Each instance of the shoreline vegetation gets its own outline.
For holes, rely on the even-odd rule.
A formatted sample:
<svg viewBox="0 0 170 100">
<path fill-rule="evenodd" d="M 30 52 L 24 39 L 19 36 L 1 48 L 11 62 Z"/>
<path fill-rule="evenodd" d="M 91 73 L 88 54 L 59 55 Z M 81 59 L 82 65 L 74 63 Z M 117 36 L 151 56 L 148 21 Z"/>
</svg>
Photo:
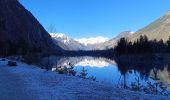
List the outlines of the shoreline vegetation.
<svg viewBox="0 0 170 100">
<path fill-rule="evenodd" d="M 155 40 L 149 40 L 147 36 L 146 35 L 142 36 L 142 35 L 135 41 L 131 41 L 125 38 L 121 38 L 117 43 L 117 45 L 114 49 L 114 53 L 117 55 L 135 55 L 133 54 L 140 55 L 138 54 L 144 55 L 142 54 L 147 55 L 160 54 L 164 54 L 168 53 L 169 55 L 170 51 L 170 36 L 169 39 L 167 41 L 159 40 L 153 39 Z"/>
</svg>

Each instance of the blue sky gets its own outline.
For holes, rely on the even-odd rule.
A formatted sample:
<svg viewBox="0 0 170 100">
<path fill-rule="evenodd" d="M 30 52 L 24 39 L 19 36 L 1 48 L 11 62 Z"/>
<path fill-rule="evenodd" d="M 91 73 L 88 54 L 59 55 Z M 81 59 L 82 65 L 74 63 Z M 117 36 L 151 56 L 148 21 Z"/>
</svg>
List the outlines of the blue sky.
<svg viewBox="0 0 170 100">
<path fill-rule="evenodd" d="M 27 9 L 33 13 L 33 14 L 47 30 L 51 26 L 55 27 L 55 32 L 62 33 L 64 33 L 69 36 L 73 38 L 77 38 L 101 36 L 107 37 L 111 38 L 115 36 L 120 32 L 130 30 L 135 31 L 147 25 L 151 22 L 160 17 L 164 14 L 169 10 L 170 10 L 170 0 L 20 0 L 20 1 Z"/>
</svg>

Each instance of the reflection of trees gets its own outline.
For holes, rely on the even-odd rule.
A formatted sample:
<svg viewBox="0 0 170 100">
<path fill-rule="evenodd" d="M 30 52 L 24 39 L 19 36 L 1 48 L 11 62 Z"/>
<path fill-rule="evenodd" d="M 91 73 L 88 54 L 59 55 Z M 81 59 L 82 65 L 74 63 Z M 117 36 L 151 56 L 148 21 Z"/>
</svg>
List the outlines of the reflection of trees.
<svg viewBox="0 0 170 100">
<path fill-rule="evenodd" d="M 123 60 L 122 62 L 119 58 L 119 60 L 115 60 L 117 64 L 118 68 L 118 69 L 122 75 L 123 75 L 130 71 L 138 72 L 139 73 L 141 78 L 144 79 L 144 78 L 147 79 L 150 75 L 151 70 L 155 70 L 154 71 L 156 75 L 156 71 L 158 70 L 163 71 L 166 65 L 167 66 L 169 66 L 170 64 L 164 62 L 150 61 L 143 61 L 143 62 L 141 61 L 139 62 L 135 60 L 137 59 L 133 60 L 135 59 L 129 60 L 128 58 L 128 61 Z M 168 71 L 170 71 L 170 68 L 168 67 Z"/>
<path fill-rule="evenodd" d="M 153 69 L 153 77 L 151 77 L 153 80 L 158 81 L 159 80 L 158 75 L 158 69 L 154 68 Z M 157 95 L 158 89 L 158 84 L 160 83 L 156 82 L 155 83 L 155 90 L 154 91 Z"/>
<path fill-rule="evenodd" d="M 128 68 L 124 65 L 125 64 L 121 62 L 118 64 L 118 68 L 121 73 L 121 76 L 123 76 L 123 88 L 127 88 L 127 78 L 126 80 L 127 76 Z M 119 81 L 120 81 L 120 80 L 119 79 Z"/>
<path fill-rule="evenodd" d="M 166 87 L 163 82 L 159 81 L 162 79 L 159 77 L 160 73 L 166 72 L 165 71 L 165 67 L 167 70 L 169 74 L 170 68 L 167 66 L 169 66 L 168 62 L 161 62 L 156 60 L 146 61 L 138 61 L 138 59 L 131 59 L 133 60 L 127 59 L 129 61 L 119 59 L 119 61 L 117 58 L 116 62 L 118 67 L 118 69 L 120 72 L 124 77 L 124 88 L 129 88 L 135 91 L 143 91 L 147 93 L 157 94 L 162 95 L 168 95 Z M 140 76 L 136 76 L 135 80 L 131 84 L 131 86 L 127 86 L 126 83 L 127 85 L 126 81 L 128 77 L 127 78 L 127 74 L 131 74 L 129 73 L 133 71 L 135 73 L 139 73 Z M 140 79 L 142 80 L 144 79 L 147 84 L 147 85 L 140 84 Z M 155 81 L 153 82 L 147 79 L 151 79 Z M 169 78 L 166 79 L 169 80 Z"/>
</svg>

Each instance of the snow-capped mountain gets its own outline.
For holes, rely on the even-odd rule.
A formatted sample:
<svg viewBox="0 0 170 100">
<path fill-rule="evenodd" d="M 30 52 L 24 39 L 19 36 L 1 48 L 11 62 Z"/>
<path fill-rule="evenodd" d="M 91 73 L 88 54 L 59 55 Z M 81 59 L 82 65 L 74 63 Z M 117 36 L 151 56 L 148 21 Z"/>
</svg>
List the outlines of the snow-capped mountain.
<svg viewBox="0 0 170 100">
<path fill-rule="evenodd" d="M 85 38 L 77 39 L 74 40 L 78 41 L 80 43 L 81 43 L 87 46 L 87 45 L 91 45 L 103 43 L 109 40 L 107 37 L 98 36 L 96 37 Z"/>
<path fill-rule="evenodd" d="M 64 34 L 60 33 L 56 34 L 58 33 L 50 33 L 51 37 L 55 40 L 54 41 L 58 43 L 59 42 L 65 45 L 66 46 L 62 46 L 63 49 L 66 50 L 83 50 L 85 48 L 84 45 L 73 39 L 69 37 Z"/>
<path fill-rule="evenodd" d="M 78 39 L 74 39 L 69 37 L 62 33 L 50 33 L 51 36 L 57 44 L 58 45 L 60 45 L 60 43 L 63 43 L 65 46 L 62 45 L 61 47 L 66 50 L 92 50 L 96 49 L 93 47 L 96 47 L 96 45 L 103 43 L 109 40 L 108 38 L 100 36 L 96 37 L 84 38 Z"/>
<path fill-rule="evenodd" d="M 55 34 L 57 33 L 50 33 L 50 35 L 54 38 L 56 38 L 66 44 L 67 43 L 69 43 L 71 39 L 65 35 L 61 33 Z"/>
<path fill-rule="evenodd" d="M 116 44 L 119 39 L 123 37 L 127 37 L 126 38 L 130 36 L 130 35 L 134 33 L 130 31 L 124 31 L 126 32 L 121 32 L 119 35 L 114 38 L 109 40 L 109 38 L 100 36 L 96 37 L 85 38 L 75 39 L 69 37 L 61 33 L 57 34 L 59 33 L 52 33 L 50 34 L 51 36 L 57 44 L 58 45 L 62 48 L 66 50 L 103 50 L 113 48 Z M 61 43 L 65 45 L 66 46 L 61 45 Z"/>
</svg>

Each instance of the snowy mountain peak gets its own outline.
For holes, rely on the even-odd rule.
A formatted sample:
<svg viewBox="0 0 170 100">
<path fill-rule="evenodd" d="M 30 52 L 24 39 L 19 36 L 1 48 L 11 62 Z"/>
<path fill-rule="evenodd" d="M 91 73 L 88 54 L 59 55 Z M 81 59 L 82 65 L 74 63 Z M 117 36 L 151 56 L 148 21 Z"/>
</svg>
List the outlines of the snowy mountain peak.
<svg viewBox="0 0 170 100">
<path fill-rule="evenodd" d="M 55 40 L 53 41 L 59 42 L 65 45 L 65 47 L 66 45 L 68 49 L 66 50 L 83 50 L 84 49 L 84 45 L 83 45 L 77 41 L 69 37 L 64 34 L 60 33 L 50 33 L 51 37 Z"/>
<path fill-rule="evenodd" d="M 102 44 L 103 43 L 109 40 L 107 37 L 103 37 L 101 36 L 86 38 L 74 39 L 69 37 L 64 34 L 60 33 L 50 33 L 51 36 L 54 40 L 55 41 L 59 44 L 58 42 L 62 43 L 70 49 L 68 50 L 92 50 L 96 49 L 96 45 Z"/>
<path fill-rule="evenodd" d="M 107 37 L 98 36 L 98 37 L 82 38 L 80 39 L 74 39 L 80 43 L 84 44 L 85 45 L 90 45 L 103 43 L 109 40 Z"/>
<path fill-rule="evenodd" d="M 51 37 L 55 39 L 60 39 L 60 41 L 62 41 L 64 43 L 69 43 L 71 39 L 69 37 L 62 33 L 50 33 Z"/>
<path fill-rule="evenodd" d="M 65 34 L 61 33 L 51 33 L 50 32 L 51 36 L 63 38 L 63 37 L 67 37 Z"/>
</svg>

